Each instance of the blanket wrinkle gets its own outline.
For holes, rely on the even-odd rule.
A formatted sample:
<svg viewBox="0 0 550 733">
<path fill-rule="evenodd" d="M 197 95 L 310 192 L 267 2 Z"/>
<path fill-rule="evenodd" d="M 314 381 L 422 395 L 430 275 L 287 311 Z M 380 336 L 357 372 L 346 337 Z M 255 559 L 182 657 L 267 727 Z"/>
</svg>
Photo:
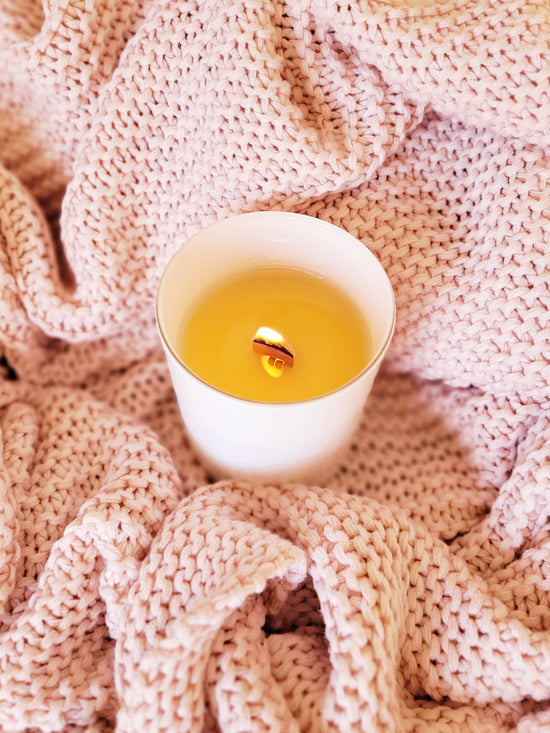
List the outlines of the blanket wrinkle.
<svg viewBox="0 0 550 733">
<path fill-rule="evenodd" d="M 136 586 L 132 588 L 126 629 L 131 629 L 131 651 L 146 660 L 137 673 L 145 687 L 166 673 L 170 679 L 163 687 L 174 695 L 174 711 L 181 702 L 182 689 L 172 675 L 177 664 L 180 676 L 192 677 L 183 660 L 202 671 L 205 659 L 212 651 L 202 634 L 215 634 L 228 610 L 222 598 L 235 599 L 237 591 L 252 594 L 235 618 L 246 618 L 247 629 L 258 612 L 256 627 L 265 629 L 266 612 L 251 609 L 254 573 L 267 571 L 265 530 L 255 534 L 252 527 L 271 525 L 271 530 L 291 536 L 308 554 L 308 572 L 319 601 L 332 665 L 324 698 L 324 714 L 337 730 L 354 729 L 352 709 L 341 710 L 343 702 L 357 685 L 363 696 L 374 685 L 372 703 L 378 707 L 394 686 L 400 663 L 409 689 L 416 683 L 434 699 L 446 697 L 452 691 L 452 699 L 483 703 L 495 697 L 520 701 L 526 696 L 525 676 L 511 668 L 505 681 L 500 673 L 501 655 L 507 656 L 506 643 L 521 648 L 525 672 L 533 662 L 531 646 L 538 636 L 526 634 L 523 625 L 510 620 L 508 610 L 497 600 L 490 598 L 484 583 L 471 574 L 465 564 L 448 554 L 447 548 L 418 526 L 413 539 L 399 536 L 414 531 L 404 514 L 356 499 L 355 507 L 331 491 L 292 486 L 278 490 L 278 502 L 273 501 L 274 488 L 219 483 L 185 498 L 154 542 Z M 199 567 L 192 562 L 171 562 L 172 554 L 198 556 L 203 549 L 209 559 L 235 532 L 224 527 L 228 518 L 232 527 L 238 516 L 251 522 L 247 541 L 252 547 L 245 557 L 247 565 L 237 570 L 248 578 L 247 582 L 227 583 L 235 577 L 235 554 L 210 569 L 208 558 Z M 263 662 L 258 672 L 251 668 L 254 650 L 242 651 L 236 641 L 245 646 L 245 638 L 231 626 L 233 634 L 223 646 L 224 655 L 233 650 L 232 662 L 243 675 L 265 674 L 266 666 Z M 168 611 L 165 594 L 152 591 L 150 566 L 163 572 L 162 585 L 180 586 Z M 365 667 L 361 651 L 368 644 L 377 661 L 383 660 L 386 673 L 382 680 L 378 669 Z M 146 702 L 142 709 L 132 708 L 133 724 L 126 723 L 125 729 L 137 728 L 151 709 Z M 441 647 L 427 659 L 425 641 L 437 631 Z M 149 609 L 147 615 L 132 619 L 137 594 Z M 539 678 L 541 647 L 537 646 L 535 688 L 546 689 L 547 682 Z M 348 519 L 348 531 L 327 528 L 327 517 L 336 528 L 336 517 Z M 399 697 L 387 701 L 388 720 L 396 717 Z M 209 504 L 216 507 L 218 523 L 203 522 Z M 297 530 L 304 516 L 309 516 L 309 537 Z M 135 648 L 136 637 L 145 640 L 147 652 Z M 416 614 L 423 598 L 426 604 L 423 619 Z M 492 668 L 499 691 L 490 690 Z M 349 527 L 352 523 L 358 535 L 351 544 Z M 169 659 L 165 650 L 178 647 L 178 654 Z M 472 679 L 483 678 L 484 694 Z M 455 596 L 454 609 L 447 604 L 446 595 Z M 287 587 L 287 603 L 292 603 L 292 584 Z M 236 725 L 234 708 L 226 726 Z M 405 599 L 410 607 L 396 616 Z M 225 679 L 218 667 L 217 685 Z M 439 677 L 433 675 L 434 667 L 442 666 Z M 254 700 L 254 691 L 240 700 Z M 199 628 L 203 644 L 196 643 Z M 484 656 L 472 657 L 473 648 Z M 142 699 L 145 690 L 131 698 Z M 212 571 L 219 580 L 212 585 Z M 394 594 L 401 588 L 402 600 Z M 159 568 L 159 554 L 165 567 Z M 221 502 L 216 494 L 226 494 Z M 286 633 L 284 626 L 277 635 Z"/>
<path fill-rule="evenodd" d="M 548 130 L 540 113 L 541 108 L 547 110 L 550 103 L 547 70 L 546 38 L 549 26 L 547 8 L 543 0 L 524 2 L 474 3 L 468 2 L 403 4 L 398 2 L 377 1 L 370 3 L 371 11 L 367 19 L 360 4 L 348 4 L 348 11 L 333 13 L 331 5 L 319 1 L 311 5 L 321 8 L 320 21 L 342 39 L 354 38 L 356 53 L 377 67 L 388 81 L 399 86 L 412 98 L 451 118 L 456 117 L 474 127 L 493 128 L 497 133 L 520 138 L 533 144 L 549 146 Z M 518 66 L 529 71 L 525 75 L 513 73 Z M 364 32 L 357 33 L 357 25 L 363 25 Z"/>
<path fill-rule="evenodd" d="M 17 389 L 19 399 L 2 409 L 3 471 L 13 476 L 12 533 L 1 534 L 5 547 L 13 555 L 4 559 L 13 576 L 1 587 L 6 600 L 0 622 L 0 717 L 2 730 L 61 729 L 69 722 L 93 722 L 98 712 L 114 711 L 116 704 L 113 685 L 114 641 L 121 632 L 121 611 L 128 588 L 138 575 L 139 563 L 164 517 L 177 500 L 179 482 L 166 452 L 146 432 L 107 414 L 99 403 L 62 389 L 53 393 L 32 391 L 24 404 L 24 389 Z M 10 660 L 23 658 L 27 677 L 14 676 Z M 101 458 L 97 450 L 89 452 L 97 438 L 99 425 L 106 443 Z M 25 441 L 15 441 L 17 435 L 26 437 Z"/>
<path fill-rule="evenodd" d="M 0 731 L 4 733 L 218 732 L 541 733 L 550 730 L 549 422 L 550 390 L 550 16 L 546 0 L 419 1 L 393 0 L 0 0 Z M 212 480 L 191 449 L 156 332 L 154 302 L 159 275 L 172 253 L 196 230 L 225 216 L 265 208 L 308 214 L 345 228 L 372 250 L 389 274 L 398 304 L 396 334 L 350 445 L 318 485 L 261 485 Z"/>
</svg>

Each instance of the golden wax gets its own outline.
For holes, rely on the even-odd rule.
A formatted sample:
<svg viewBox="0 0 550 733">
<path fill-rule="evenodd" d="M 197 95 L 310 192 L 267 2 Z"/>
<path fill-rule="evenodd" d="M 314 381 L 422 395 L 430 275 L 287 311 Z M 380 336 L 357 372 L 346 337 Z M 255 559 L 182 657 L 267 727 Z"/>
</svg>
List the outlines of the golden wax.
<svg viewBox="0 0 550 733">
<path fill-rule="evenodd" d="M 188 368 L 205 381 L 225 392 L 251 400 L 269 402 L 287 402 L 308 399 L 334 390 L 354 378 L 367 364 L 371 355 L 371 343 L 367 325 L 358 308 L 349 297 L 325 278 L 293 268 L 268 266 L 249 270 L 230 277 L 205 294 L 181 329 L 179 354 Z M 259 355 L 253 347 L 255 335 L 261 328 L 271 329 L 282 335 L 293 351 L 291 365 L 280 363 L 276 374 L 263 363 L 268 357 Z"/>
</svg>

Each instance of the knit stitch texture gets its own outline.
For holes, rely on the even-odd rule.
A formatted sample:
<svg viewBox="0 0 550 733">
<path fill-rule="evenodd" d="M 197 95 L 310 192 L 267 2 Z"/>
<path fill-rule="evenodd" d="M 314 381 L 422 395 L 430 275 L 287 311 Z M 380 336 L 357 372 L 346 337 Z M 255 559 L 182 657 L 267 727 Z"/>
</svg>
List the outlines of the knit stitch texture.
<svg viewBox="0 0 550 733">
<path fill-rule="evenodd" d="M 550 8 L 543 0 L 0 0 L 0 732 L 94 733 L 354 733 L 542 733 L 550 731 Z M 392 280 L 398 306 L 395 336 L 350 448 L 320 485 L 262 486 L 226 480 L 214 484 L 192 452 L 175 401 L 155 325 L 154 298 L 160 273 L 173 252 L 199 228 L 231 214 L 268 209 L 306 213 L 347 229 L 374 252 Z"/>
</svg>

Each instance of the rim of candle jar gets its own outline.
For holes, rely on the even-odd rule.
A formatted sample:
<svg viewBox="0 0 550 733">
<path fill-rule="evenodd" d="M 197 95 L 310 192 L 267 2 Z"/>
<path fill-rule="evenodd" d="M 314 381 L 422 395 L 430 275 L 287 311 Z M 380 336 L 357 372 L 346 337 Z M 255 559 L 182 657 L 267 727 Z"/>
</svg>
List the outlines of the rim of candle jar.
<svg viewBox="0 0 550 733">
<path fill-rule="evenodd" d="M 228 220 L 264 214 L 273 214 L 312 219 L 320 225 L 336 229 L 346 234 L 363 246 L 376 260 L 388 284 L 391 303 L 391 323 L 383 341 L 375 354 L 355 376 L 333 389 L 318 395 L 298 400 L 278 401 L 258 400 L 240 396 L 222 389 L 201 377 L 186 364 L 172 345 L 164 329 L 159 312 L 159 304 L 162 287 L 170 266 L 181 250 L 195 235 L 191 236 L 173 253 L 164 267 L 158 284 L 155 305 L 155 313 L 158 329 L 164 344 L 179 365 L 183 367 L 187 373 L 202 384 L 227 398 L 240 402 L 284 408 L 285 406 L 304 404 L 327 399 L 353 385 L 368 373 L 378 367 L 384 356 L 394 333 L 396 322 L 396 307 L 395 294 L 388 276 L 381 264 L 370 250 L 360 241 L 344 229 L 328 222 L 308 215 L 291 212 L 265 210 L 261 211 L 239 214 L 214 222 L 199 230 L 196 234 L 204 232 Z"/>
</svg>

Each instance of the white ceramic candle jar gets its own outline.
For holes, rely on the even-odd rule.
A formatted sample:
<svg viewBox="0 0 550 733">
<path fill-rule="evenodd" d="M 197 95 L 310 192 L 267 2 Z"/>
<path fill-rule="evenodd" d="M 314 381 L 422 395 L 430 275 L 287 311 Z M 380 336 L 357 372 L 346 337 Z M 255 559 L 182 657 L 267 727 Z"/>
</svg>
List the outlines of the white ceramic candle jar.
<svg viewBox="0 0 550 733">
<path fill-rule="evenodd" d="M 179 406 L 188 434 L 198 455 L 216 478 L 233 477 L 269 482 L 292 480 L 316 480 L 348 443 L 359 422 L 369 391 L 392 336 L 395 323 L 395 301 L 390 281 L 376 257 L 358 240 L 342 229 L 312 217 L 286 212 L 266 211 L 235 216 L 218 222 L 200 231 L 183 244 L 170 260 L 159 283 L 156 308 L 157 322 Z M 314 273 L 328 280 L 351 298 L 365 318 L 372 342 L 372 357 L 355 377 L 331 391 L 313 398 L 290 402 L 263 402 L 246 399 L 224 392 L 192 372 L 179 355 L 182 324 L 195 307 L 203 294 L 228 277 L 255 267 L 288 267 Z"/>
</svg>

